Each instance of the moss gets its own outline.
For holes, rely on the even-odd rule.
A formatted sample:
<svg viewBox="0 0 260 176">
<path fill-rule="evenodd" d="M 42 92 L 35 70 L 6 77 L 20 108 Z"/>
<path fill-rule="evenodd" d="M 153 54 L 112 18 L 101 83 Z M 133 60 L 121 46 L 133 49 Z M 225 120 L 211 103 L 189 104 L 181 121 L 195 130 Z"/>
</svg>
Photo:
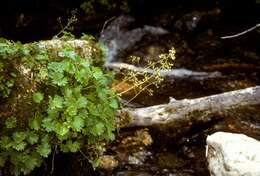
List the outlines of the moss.
<svg viewBox="0 0 260 176">
<path fill-rule="evenodd" d="M 95 144 L 96 150 L 100 150 L 99 143 L 113 139 L 114 123 L 114 115 L 115 111 L 118 107 L 117 97 L 109 88 L 113 78 L 110 74 L 105 73 L 102 69 L 105 54 L 99 45 L 92 40 L 60 40 L 56 39 L 49 41 L 42 41 L 23 45 L 6 40 L 0 40 L 0 64 L 3 64 L 0 74 L 5 76 L 0 80 L 1 89 L 0 104 L 1 129 L 0 136 L 0 165 L 4 170 L 8 168 L 13 175 L 26 174 L 30 173 L 34 168 L 40 166 L 44 159 L 48 157 L 53 149 L 57 147 L 64 152 L 74 152 L 79 151 L 82 147 Z M 88 154 L 90 161 L 95 161 L 98 156 L 90 153 Z M 4 167 L 7 162 L 10 167 Z M 11 79 L 13 84 L 9 85 Z M 95 153 L 95 146 L 92 152 Z"/>
</svg>

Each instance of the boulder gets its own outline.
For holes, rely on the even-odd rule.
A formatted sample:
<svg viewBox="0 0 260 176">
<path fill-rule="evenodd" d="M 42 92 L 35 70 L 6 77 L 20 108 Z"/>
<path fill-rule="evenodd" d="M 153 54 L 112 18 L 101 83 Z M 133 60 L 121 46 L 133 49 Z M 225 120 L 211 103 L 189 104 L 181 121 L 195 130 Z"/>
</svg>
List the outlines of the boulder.
<svg viewBox="0 0 260 176">
<path fill-rule="evenodd" d="M 208 166 L 211 176 L 260 176 L 260 142 L 254 139 L 243 134 L 239 134 L 223 132 L 217 132 L 209 136 L 208 135 L 206 142 L 207 142 L 206 155 L 208 163 Z"/>
</svg>

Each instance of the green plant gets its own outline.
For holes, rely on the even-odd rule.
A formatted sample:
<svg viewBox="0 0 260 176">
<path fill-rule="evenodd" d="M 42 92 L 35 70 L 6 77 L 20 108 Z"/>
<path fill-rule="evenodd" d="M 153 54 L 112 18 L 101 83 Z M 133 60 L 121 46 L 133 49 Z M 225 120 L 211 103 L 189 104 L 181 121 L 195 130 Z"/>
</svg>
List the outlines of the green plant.
<svg viewBox="0 0 260 176">
<path fill-rule="evenodd" d="M 77 22 L 77 18 L 76 15 L 77 11 L 76 10 L 72 10 L 74 11 L 71 11 L 71 16 L 67 21 L 66 25 L 64 26 L 62 23 L 62 22 L 61 18 L 58 18 L 58 21 L 61 29 L 58 34 L 55 35 L 54 38 L 58 38 L 61 37 L 65 39 L 68 38 L 68 39 L 73 38 L 74 38 L 74 35 L 70 32 L 74 30 L 73 25 L 73 24 Z"/>
<path fill-rule="evenodd" d="M 169 53 L 160 54 L 158 57 L 157 61 L 153 61 L 150 58 L 146 64 L 146 66 L 143 70 L 143 72 L 136 72 L 135 70 L 125 71 L 123 75 L 123 79 L 120 83 L 113 87 L 114 91 L 115 90 L 123 84 L 128 83 L 126 84 L 132 85 L 127 89 L 117 93 L 119 94 L 117 95 L 121 96 L 129 92 L 130 91 L 134 91 L 134 96 L 125 104 L 129 103 L 136 98 L 139 94 L 143 92 L 147 92 L 149 95 L 153 95 L 153 89 L 150 87 L 153 86 L 158 87 L 163 80 L 161 76 L 161 70 L 165 70 L 169 69 L 173 66 L 173 62 L 175 59 L 175 54 L 176 52 L 174 47 L 173 47 L 167 52 Z M 140 62 L 141 58 L 136 56 L 131 56 L 130 58 L 133 63 L 137 64 Z"/>
<path fill-rule="evenodd" d="M 15 79 L 17 74 L 17 70 L 12 67 L 13 62 L 9 62 L 10 60 L 9 56 L 17 57 L 17 53 L 27 53 L 25 52 L 27 51 L 22 48 L 20 43 L 17 43 L 17 47 L 15 48 L 13 48 L 11 47 L 9 42 L 6 42 L 2 39 L 0 39 L 0 54 L 1 58 L 0 63 L 0 98 L 7 97 L 10 93 L 11 89 L 14 85 Z M 6 69 L 7 67 L 8 69 L 8 70 Z"/>
<path fill-rule="evenodd" d="M 39 167 L 42 163 L 51 153 L 56 148 L 63 152 L 77 152 L 86 149 L 88 158 L 94 164 L 102 147 L 101 143 L 114 139 L 114 115 L 115 111 L 118 107 L 117 96 L 110 90 L 109 86 L 113 78 L 111 74 L 102 72 L 102 61 L 104 54 L 96 44 L 90 41 L 91 46 L 95 52 L 92 58 L 83 58 L 68 46 L 56 51 L 50 51 L 41 47 L 36 43 L 25 45 L 19 43 L 15 43 L 5 40 L 1 40 L 0 45 L 0 75 L 3 75 L 0 80 L 0 90 L 1 94 L 0 99 L 0 124 L 1 128 L 0 139 L 0 167 L 2 170 L 9 169 L 13 175 L 27 174 L 31 172 L 35 167 Z M 11 78 L 12 82 L 11 87 L 9 84 Z"/>
</svg>

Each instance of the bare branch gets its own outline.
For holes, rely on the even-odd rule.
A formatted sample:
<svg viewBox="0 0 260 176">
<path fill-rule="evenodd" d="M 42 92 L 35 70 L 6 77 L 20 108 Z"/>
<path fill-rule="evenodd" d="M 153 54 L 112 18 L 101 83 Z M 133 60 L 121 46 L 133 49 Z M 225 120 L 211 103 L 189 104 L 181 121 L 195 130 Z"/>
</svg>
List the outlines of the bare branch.
<svg viewBox="0 0 260 176">
<path fill-rule="evenodd" d="M 238 33 L 234 35 L 226 36 L 220 38 L 222 39 L 228 39 L 238 37 L 243 35 L 256 29 L 259 27 L 260 27 L 260 23 L 258 24 L 257 24 L 254 26 L 240 33 Z"/>
<path fill-rule="evenodd" d="M 202 80 L 212 78 L 216 78 L 221 77 L 221 73 L 216 71 L 217 72 L 201 72 L 193 71 L 186 69 L 168 69 L 166 70 L 160 70 L 160 76 L 162 77 L 166 77 L 174 79 L 188 79 L 186 78 L 193 80 Z M 117 71 L 118 72 L 122 70 L 126 70 L 133 71 L 141 73 L 146 73 L 154 75 L 158 75 L 158 72 L 149 68 L 136 67 L 136 66 L 124 63 L 117 62 L 114 62 L 110 63 L 106 63 L 105 67 L 110 68 L 108 69 L 113 69 L 113 71 Z"/>
</svg>

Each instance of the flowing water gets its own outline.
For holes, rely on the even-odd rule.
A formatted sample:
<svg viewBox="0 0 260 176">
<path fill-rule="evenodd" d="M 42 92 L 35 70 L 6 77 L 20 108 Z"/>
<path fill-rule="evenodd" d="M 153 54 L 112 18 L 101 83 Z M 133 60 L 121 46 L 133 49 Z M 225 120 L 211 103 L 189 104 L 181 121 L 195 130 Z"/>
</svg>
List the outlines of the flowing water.
<svg viewBox="0 0 260 176">
<path fill-rule="evenodd" d="M 191 13 L 185 15 L 174 23 L 174 30 L 171 31 L 158 27 L 142 25 L 136 26 L 134 18 L 129 16 L 121 16 L 112 21 L 103 31 L 99 40 L 108 47 L 108 62 L 124 62 L 132 64 L 127 58 L 132 55 L 139 56 L 143 59 L 143 62 L 136 66 L 145 66 L 145 60 L 153 59 L 160 54 L 165 52 L 171 47 L 175 47 L 176 51 L 176 59 L 173 64 L 175 69 L 189 69 L 190 73 L 203 72 L 215 72 L 222 76 L 216 77 L 211 77 L 201 80 L 184 79 L 176 80 L 166 79 L 159 88 L 154 90 L 155 92 L 153 96 L 143 93 L 136 98 L 133 103 L 137 107 L 149 106 L 168 102 L 170 96 L 176 99 L 193 98 L 200 97 L 248 87 L 258 85 L 260 81 L 260 62 L 259 53 L 256 49 L 257 45 L 250 48 L 245 49 L 244 45 L 249 41 L 245 39 L 236 39 L 243 43 L 235 41 L 235 45 L 230 41 L 220 39 L 218 28 L 203 28 L 200 23 L 207 23 L 211 24 L 210 21 L 203 22 L 203 18 L 218 18 L 220 12 L 218 8 L 210 11 Z M 100 170 L 101 175 L 129 176 L 136 175 L 140 176 L 157 175 L 173 176 L 208 175 L 207 164 L 205 157 L 205 142 L 207 135 L 211 134 L 217 131 L 226 131 L 243 133 L 260 140 L 260 114 L 259 107 L 252 107 L 248 109 L 241 109 L 241 115 L 236 113 L 235 117 L 231 114 L 222 120 L 215 121 L 199 125 L 195 127 L 181 138 L 177 139 L 171 137 L 171 129 L 162 129 L 154 128 L 146 129 L 153 142 L 149 145 L 139 144 L 140 139 L 145 139 L 142 135 L 138 136 L 135 132 L 141 129 L 124 129 L 120 131 L 120 135 L 112 146 L 112 150 L 106 154 L 113 156 L 113 160 L 117 162 L 116 167 L 112 170 Z M 255 33 L 255 37 L 259 39 L 259 34 Z M 123 142 L 131 136 L 131 140 Z M 260 42 L 253 40 L 255 44 Z M 125 95 L 125 99 L 130 98 Z"/>
<path fill-rule="evenodd" d="M 184 79 L 166 79 L 158 88 L 154 89 L 154 95 L 150 96 L 145 92 L 141 93 L 132 103 L 132 107 L 142 107 L 169 102 L 169 96 L 176 99 L 195 98 L 253 86 L 260 84 L 260 34 L 258 29 L 237 38 L 222 40 L 222 36 L 234 34 L 242 31 L 258 23 L 260 14 L 259 5 L 254 4 L 254 8 L 243 6 L 242 1 L 231 2 L 219 0 L 216 4 L 209 2 L 200 6 L 202 2 L 184 1 L 180 4 L 177 0 L 175 6 L 161 10 L 162 6 L 156 1 L 148 1 L 154 9 L 152 13 L 144 17 L 144 7 L 140 8 L 141 12 L 134 17 L 129 15 L 120 15 L 107 21 L 99 36 L 99 42 L 103 44 L 108 48 L 107 63 L 118 62 L 132 63 L 128 56 L 139 56 L 142 60 L 135 66 L 142 67 L 150 60 L 154 61 L 158 60 L 158 55 L 167 52 L 170 48 L 174 47 L 176 51 L 176 57 L 173 68 L 184 70 L 183 74 L 188 76 Z M 72 175 L 79 176 L 97 176 L 101 175 L 130 176 L 208 176 L 207 164 L 205 156 L 205 140 L 207 135 L 219 131 L 227 131 L 243 133 L 260 140 L 260 106 L 239 109 L 235 116 L 231 114 L 223 119 L 196 126 L 179 138 L 173 138 L 172 129 L 154 128 L 133 128 L 121 129 L 115 141 L 109 145 L 106 154 L 107 169 L 99 169 L 93 170 L 88 162 L 80 153 L 70 154 L 56 154 L 55 159 L 55 165 L 53 175 L 68 176 Z M 0 29 L 0 34 L 24 42 L 42 39 L 49 39 L 59 30 L 57 23 L 58 14 L 56 10 L 46 15 L 39 14 L 35 16 L 30 13 L 20 12 L 15 15 L 11 15 L 12 21 L 4 15 L 0 17 L 3 23 Z M 97 26 L 102 26 L 104 22 L 99 23 L 99 16 L 105 16 L 96 14 L 93 21 L 86 22 L 85 18 L 80 19 L 77 27 L 78 33 L 92 31 L 100 31 Z M 52 157 L 38 170 L 31 175 L 49 175 L 52 168 Z M 218 73 L 213 76 L 200 80 L 189 79 L 189 75 L 208 73 Z M 125 95 L 124 101 L 128 100 L 133 95 Z M 61 5 L 53 3 L 62 11 Z M 146 0 L 137 2 L 145 4 Z M 118 75 L 118 82 L 122 81 Z M 130 85 L 124 85 L 126 89 Z"/>
</svg>

